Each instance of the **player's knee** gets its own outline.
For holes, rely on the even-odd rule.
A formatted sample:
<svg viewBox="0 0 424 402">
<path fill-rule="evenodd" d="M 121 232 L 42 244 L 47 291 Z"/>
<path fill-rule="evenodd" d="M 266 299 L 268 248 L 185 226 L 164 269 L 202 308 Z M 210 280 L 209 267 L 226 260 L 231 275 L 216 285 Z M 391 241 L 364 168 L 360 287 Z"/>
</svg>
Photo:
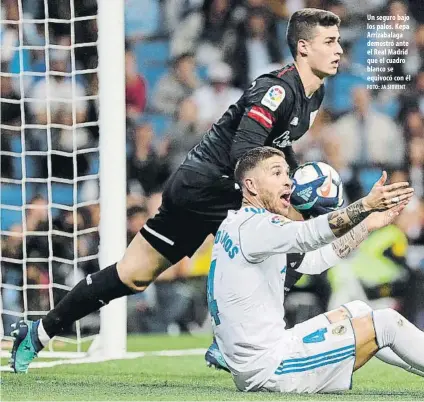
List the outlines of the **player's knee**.
<svg viewBox="0 0 424 402">
<path fill-rule="evenodd" d="M 158 263 L 153 263 L 149 264 L 141 263 L 135 267 L 131 265 L 126 264 L 124 259 L 117 264 L 118 272 L 121 281 L 134 291 L 137 292 L 143 292 L 157 276 L 157 272 L 161 272 L 166 268 Z"/>
<path fill-rule="evenodd" d="M 123 258 L 117 265 L 118 274 L 122 282 L 136 292 L 143 292 L 153 280 L 163 271 L 171 265 L 160 253 L 158 253 L 139 233 L 133 240 L 127 249 Z"/>
<path fill-rule="evenodd" d="M 396 337 L 396 333 L 403 328 L 408 326 L 409 321 L 398 312 L 390 308 L 375 310 L 373 313 L 373 323 L 375 330 L 377 341 L 380 348 L 391 345 L 394 341 Z"/>
<path fill-rule="evenodd" d="M 333 323 L 337 323 L 335 322 L 341 321 L 347 318 L 350 318 L 350 314 L 349 313 L 346 309 L 341 306 L 341 307 L 338 308 L 334 310 L 332 310 L 326 313 L 325 314 L 330 322 Z"/>
<path fill-rule="evenodd" d="M 373 310 L 368 304 L 363 301 L 359 300 L 353 300 L 355 301 L 348 302 L 341 306 L 343 308 L 349 313 L 349 317 L 351 318 L 360 317 L 368 314 L 372 312 Z"/>
<path fill-rule="evenodd" d="M 332 323 L 337 322 L 343 320 L 347 318 L 354 318 L 361 317 L 370 313 L 374 310 L 366 303 L 360 300 L 356 300 L 351 302 L 343 304 L 343 305 L 336 309 L 326 313 L 327 317 Z"/>
</svg>

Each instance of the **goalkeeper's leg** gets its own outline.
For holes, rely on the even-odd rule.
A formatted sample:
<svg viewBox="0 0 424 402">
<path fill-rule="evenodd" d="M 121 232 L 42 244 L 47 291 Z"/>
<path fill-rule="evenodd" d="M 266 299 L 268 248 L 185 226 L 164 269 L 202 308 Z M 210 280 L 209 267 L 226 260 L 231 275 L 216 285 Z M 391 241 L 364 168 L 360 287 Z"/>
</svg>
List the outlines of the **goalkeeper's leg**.
<svg viewBox="0 0 424 402">
<path fill-rule="evenodd" d="M 338 309 L 326 313 L 328 319 L 332 322 L 336 322 L 348 318 L 358 318 L 364 316 L 373 312 L 373 309 L 366 303 L 360 300 L 356 300 L 345 304 Z M 379 349 L 375 355 L 380 360 L 388 364 L 402 368 L 407 371 L 415 374 L 424 377 L 424 370 L 412 366 L 396 353 L 389 347 L 386 346 Z"/>
<path fill-rule="evenodd" d="M 162 272 L 172 264 L 147 242 L 139 232 L 128 247 L 122 260 L 82 280 L 41 320 L 35 321 L 19 322 L 12 333 L 15 339 L 12 351 L 11 365 L 16 373 L 27 372 L 29 364 L 37 355 L 40 350 L 48 343 L 50 339 L 78 320 L 108 304 L 111 300 L 137 292 L 144 291 L 151 282 Z"/>
</svg>

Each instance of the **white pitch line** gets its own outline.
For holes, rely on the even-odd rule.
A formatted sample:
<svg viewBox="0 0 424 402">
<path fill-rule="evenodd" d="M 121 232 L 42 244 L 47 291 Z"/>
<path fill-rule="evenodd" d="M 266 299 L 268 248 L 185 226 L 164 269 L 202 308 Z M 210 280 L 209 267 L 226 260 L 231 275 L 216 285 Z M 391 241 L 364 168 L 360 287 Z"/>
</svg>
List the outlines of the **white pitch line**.
<svg viewBox="0 0 424 402">
<path fill-rule="evenodd" d="M 30 364 L 30 369 L 49 368 L 65 364 L 78 364 L 95 363 L 114 360 L 119 360 L 134 359 L 143 357 L 158 356 L 176 357 L 181 356 L 197 356 L 205 354 L 206 350 L 207 349 L 200 348 L 196 349 L 174 350 L 168 350 L 145 352 L 128 352 L 122 357 L 113 357 L 109 358 L 102 356 L 91 356 L 74 359 L 58 360 L 50 362 L 35 362 Z M 0 366 L 0 372 L 9 372 L 14 371 L 8 366 Z"/>
</svg>

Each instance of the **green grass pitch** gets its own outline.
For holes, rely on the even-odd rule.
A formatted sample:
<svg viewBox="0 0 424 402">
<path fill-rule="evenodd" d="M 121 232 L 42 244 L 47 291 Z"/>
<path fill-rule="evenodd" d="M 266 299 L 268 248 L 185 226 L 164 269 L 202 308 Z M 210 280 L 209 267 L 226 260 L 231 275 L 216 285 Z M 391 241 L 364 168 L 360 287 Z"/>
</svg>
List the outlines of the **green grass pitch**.
<svg viewBox="0 0 424 402">
<path fill-rule="evenodd" d="M 374 359 L 354 375 L 354 385 L 352 390 L 342 394 L 310 395 L 296 395 L 261 393 L 242 393 L 237 391 L 230 377 L 227 373 L 206 368 L 202 356 L 160 357 L 150 356 L 129 360 L 112 361 L 101 363 L 57 366 L 53 368 L 37 369 L 30 370 L 29 375 L 17 375 L 2 371 L 1 386 L 1 401 L 12 401 L 34 400 L 41 401 L 132 401 L 152 400 L 185 401 L 264 400 L 369 401 L 381 400 L 388 401 L 424 401 L 424 379 L 384 364 Z M 193 337 L 139 336 L 129 337 L 128 346 L 129 351 L 147 351 L 171 349 L 206 348 L 211 340 L 209 336 Z M 1 365 L 6 364 L 6 360 L 2 358 Z"/>
</svg>

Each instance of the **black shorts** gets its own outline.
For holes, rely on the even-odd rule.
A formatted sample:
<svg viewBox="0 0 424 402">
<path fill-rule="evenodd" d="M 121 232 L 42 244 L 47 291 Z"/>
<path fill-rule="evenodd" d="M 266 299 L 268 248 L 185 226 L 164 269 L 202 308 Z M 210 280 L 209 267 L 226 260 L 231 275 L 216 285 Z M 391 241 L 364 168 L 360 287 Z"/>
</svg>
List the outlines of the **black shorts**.
<svg viewBox="0 0 424 402">
<path fill-rule="evenodd" d="M 174 264 L 186 256 L 191 257 L 204 241 L 209 234 L 215 234 L 222 221 L 226 218 L 229 209 L 236 210 L 241 207 L 242 196 L 240 191 L 235 188 L 234 180 L 217 173 L 205 174 L 186 167 L 180 167 L 169 179 L 164 191 L 159 212 L 153 218 L 149 219 L 140 231 L 144 238 L 161 254 Z"/>
</svg>

